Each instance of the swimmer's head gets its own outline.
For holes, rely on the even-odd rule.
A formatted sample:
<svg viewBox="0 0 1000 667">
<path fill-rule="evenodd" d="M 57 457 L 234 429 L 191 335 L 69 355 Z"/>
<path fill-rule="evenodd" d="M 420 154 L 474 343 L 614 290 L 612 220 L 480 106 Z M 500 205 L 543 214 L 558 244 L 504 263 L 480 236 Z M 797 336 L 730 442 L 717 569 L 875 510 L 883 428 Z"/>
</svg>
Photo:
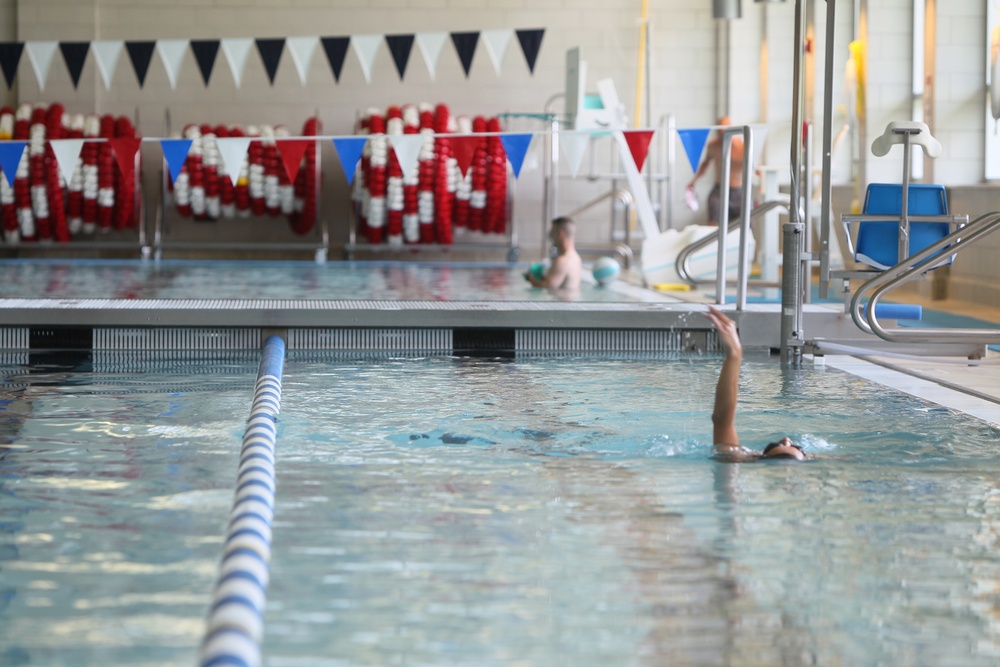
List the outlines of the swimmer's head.
<svg viewBox="0 0 1000 667">
<path fill-rule="evenodd" d="M 769 460 L 790 459 L 799 461 L 803 461 L 806 457 L 802 447 L 792 442 L 790 438 L 785 437 L 778 441 L 772 442 L 765 446 L 762 452 L 761 458 Z"/>
</svg>

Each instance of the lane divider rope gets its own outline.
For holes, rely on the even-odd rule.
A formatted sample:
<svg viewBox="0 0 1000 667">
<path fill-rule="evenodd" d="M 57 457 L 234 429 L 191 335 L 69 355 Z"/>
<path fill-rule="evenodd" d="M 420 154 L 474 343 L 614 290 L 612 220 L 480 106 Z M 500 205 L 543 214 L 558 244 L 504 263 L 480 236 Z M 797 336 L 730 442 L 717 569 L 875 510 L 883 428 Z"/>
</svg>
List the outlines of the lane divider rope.
<svg viewBox="0 0 1000 667">
<path fill-rule="evenodd" d="M 271 537 L 275 491 L 275 449 L 286 343 L 281 337 L 271 336 L 265 341 L 258 369 L 254 398 L 243 439 L 233 504 L 218 575 L 199 657 L 200 667 L 256 667 L 261 664 L 261 645 L 271 549 Z"/>
</svg>

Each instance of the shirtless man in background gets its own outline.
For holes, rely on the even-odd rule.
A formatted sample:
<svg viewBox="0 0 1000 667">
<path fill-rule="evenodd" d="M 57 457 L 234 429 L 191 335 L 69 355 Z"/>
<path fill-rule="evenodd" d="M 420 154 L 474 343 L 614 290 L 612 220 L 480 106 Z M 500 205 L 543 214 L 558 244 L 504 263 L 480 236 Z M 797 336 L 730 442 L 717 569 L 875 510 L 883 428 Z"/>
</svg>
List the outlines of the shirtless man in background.
<svg viewBox="0 0 1000 667">
<path fill-rule="evenodd" d="M 686 188 L 693 189 L 696 183 L 708 170 L 714 164 L 715 183 L 708 197 L 708 222 L 712 225 L 718 225 L 720 219 L 721 179 L 723 144 L 723 130 L 719 129 L 706 146 L 704 159 Z M 744 148 L 742 136 L 733 136 L 731 147 L 731 160 L 729 180 L 729 221 L 734 221 L 740 216 L 742 204 Z M 727 115 L 718 119 L 717 124 L 724 127 L 731 126 L 731 120 Z"/>
</svg>

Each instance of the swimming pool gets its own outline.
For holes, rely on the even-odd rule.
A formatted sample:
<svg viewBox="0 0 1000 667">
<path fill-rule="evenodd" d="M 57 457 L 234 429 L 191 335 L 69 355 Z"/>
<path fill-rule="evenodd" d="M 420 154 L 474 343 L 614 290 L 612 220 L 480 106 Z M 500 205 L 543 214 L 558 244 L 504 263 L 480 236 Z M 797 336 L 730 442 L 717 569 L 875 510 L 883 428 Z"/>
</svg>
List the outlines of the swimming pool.
<svg viewBox="0 0 1000 667">
<path fill-rule="evenodd" d="M 165 260 L 158 262 L 123 260 L 0 260 L 0 298 L 39 298 L 62 299 L 99 298 L 134 299 L 317 299 L 466 301 L 481 300 L 557 301 L 560 295 L 533 287 L 521 276 L 529 265 L 505 263 L 371 261 L 318 263 L 299 261 L 199 261 Z M 651 291 L 630 290 L 624 283 L 601 287 L 587 277 L 576 300 L 600 302 L 619 301 L 663 301 L 668 300 Z"/>
<path fill-rule="evenodd" d="M 709 413 L 719 359 L 712 356 L 521 357 L 511 360 L 300 353 L 287 360 L 279 428 L 273 553 L 263 649 L 267 665 L 619 665 L 996 664 L 1000 634 L 994 606 L 1000 573 L 1000 458 L 995 427 L 827 368 L 783 369 L 772 359 L 750 355 L 745 365 L 739 426 L 746 445 L 759 445 L 786 431 L 823 458 L 804 464 L 724 464 L 711 459 Z M 192 664 L 209 602 L 253 380 L 254 364 L 245 359 L 214 361 L 163 360 L 140 372 L 34 372 L 8 367 L 4 387 L 4 447 L 0 512 L 4 516 L 0 656 L 5 664 Z"/>
</svg>

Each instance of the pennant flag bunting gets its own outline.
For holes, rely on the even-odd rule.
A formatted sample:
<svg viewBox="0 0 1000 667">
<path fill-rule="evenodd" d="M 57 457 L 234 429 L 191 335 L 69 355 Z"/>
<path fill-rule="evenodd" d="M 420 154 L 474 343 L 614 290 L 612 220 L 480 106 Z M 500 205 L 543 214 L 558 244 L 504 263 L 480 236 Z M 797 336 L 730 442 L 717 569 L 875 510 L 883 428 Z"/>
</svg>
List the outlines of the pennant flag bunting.
<svg viewBox="0 0 1000 667">
<path fill-rule="evenodd" d="M 479 36 L 478 32 L 454 32 L 450 34 L 467 78 L 471 70 L 471 66 Z"/>
<path fill-rule="evenodd" d="M 363 137 L 345 137 L 341 138 L 333 138 L 332 141 L 345 174 L 348 184 L 352 183 L 367 138 Z"/>
<path fill-rule="evenodd" d="M 677 130 L 693 173 L 697 171 L 703 150 L 710 132 L 710 128 L 696 128 L 690 129 Z"/>
<path fill-rule="evenodd" d="M 58 43 L 75 89 L 77 89 L 79 81 L 85 62 L 86 57 L 90 47 L 90 42 L 72 41 Z"/>
<path fill-rule="evenodd" d="M 248 38 L 235 38 L 231 39 L 222 39 L 221 42 L 222 49 L 229 63 L 235 84 L 237 88 L 241 87 L 242 74 L 243 74 L 250 50 L 253 46 L 253 40 Z"/>
<path fill-rule="evenodd" d="M 119 137 L 107 139 L 111 146 L 123 178 L 127 182 L 134 179 L 135 163 L 135 157 L 141 143 L 141 138 L 133 137 Z"/>
<path fill-rule="evenodd" d="M 507 50 L 514 33 L 512 29 L 498 29 L 496 30 L 484 30 L 481 34 L 488 54 L 494 67 L 497 76 L 501 76 L 502 64 Z"/>
<path fill-rule="evenodd" d="M 420 151 L 424 143 L 424 137 L 417 134 L 409 135 L 390 135 L 389 138 L 398 162 L 403 172 L 404 179 L 412 179 L 418 176 L 419 167 L 418 160 Z"/>
<path fill-rule="evenodd" d="M 530 30 L 517 30 L 516 33 L 524 55 L 529 67 L 529 71 L 533 74 L 533 72 L 544 34 L 544 29 L 534 29 Z"/>
<path fill-rule="evenodd" d="M 155 41 L 126 41 L 125 46 L 127 51 L 141 89 L 144 85 L 145 79 L 150 65 L 155 46 Z"/>
<path fill-rule="evenodd" d="M 0 168 L 9 186 L 13 187 L 17 169 L 27 143 L 26 141 L 4 141 L 0 143 Z"/>
<path fill-rule="evenodd" d="M 24 44 L 20 42 L 0 42 L 0 69 L 1 67 L 9 90 L 12 86 L 24 48 Z"/>
<path fill-rule="evenodd" d="M 208 86 L 217 56 L 220 45 L 220 40 L 191 40 L 190 46 L 195 58 L 205 85 Z"/>
<path fill-rule="evenodd" d="M 307 139 L 286 139 L 275 142 L 286 172 L 290 181 L 294 183 L 298 174 L 304 154 L 309 145 L 313 144 L 315 140 Z"/>
<path fill-rule="evenodd" d="M 481 137 L 470 135 L 449 135 L 449 139 L 462 176 L 464 177 L 468 171 L 475 153 L 476 149 L 481 143 Z"/>
<path fill-rule="evenodd" d="M 284 38 L 274 38 L 272 39 L 256 39 L 256 44 L 259 54 L 267 72 L 270 84 L 273 86 L 275 78 L 280 61 L 285 42 Z"/>
<path fill-rule="evenodd" d="M 67 188 L 71 181 L 84 143 L 84 139 L 61 139 L 59 140 L 50 140 L 49 143 L 55 156 L 60 173 L 65 182 Z"/>
<path fill-rule="evenodd" d="M 350 37 L 322 37 L 320 40 L 327 58 L 335 77 L 335 81 L 339 83 L 339 78 L 341 74 L 346 56 L 347 50 L 350 44 Z"/>
<path fill-rule="evenodd" d="M 385 38 L 401 81 L 403 80 L 414 41 L 414 34 L 401 34 L 399 35 L 386 35 Z"/>
<path fill-rule="evenodd" d="M 189 41 L 182 39 L 175 39 L 173 40 L 157 40 L 156 44 L 156 48 L 167 74 L 171 89 L 176 89 L 177 76 L 181 67 L 185 51 L 188 49 Z"/>
<path fill-rule="evenodd" d="M 319 43 L 319 38 L 315 36 L 309 36 L 305 37 L 287 37 L 286 44 L 294 65 L 299 76 L 301 84 L 305 86 L 307 82 L 307 75 L 316 49 Z"/>
<path fill-rule="evenodd" d="M 351 44 L 359 60 L 367 84 L 371 82 L 371 70 L 378 52 L 378 48 L 382 41 L 382 35 L 371 34 L 367 35 L 351 36 Z"/>
<path fill-rule="evenodd" d="M 185 162 L 192 143 L 192 139 L 161 139 L 160 141 L 163 154 L 166 161 L 172 182 L 176 182 Z"/>
<path fill-rule="evenodd" d="M 220 156 L 223 169 L 230 177 L 234 188 L 238 181 L 244 158 L 246 155 L 248 147 L 251 141 L 251 137 L 229 137 L 225 138 L 217 138 L 216 141 Z"/>
<path fill-rule="evenodd" d="M 577 175 L 590 138 L 590 132 L 584 131 L 568 131 L 559 133 L 559 140 L 562 152 L 569 163 L 570 172 L 573 177 Z"/>
<path fill-rule="evenodd" d="M 641 171 L 647 158 L 649 146 L 655 130 L 625 130 L 623 134 L 629 150 L 638 170 Z"/>
<path fill-rule="evenodd" d="M 500 139 L 505 151 L 514 173 L 515 179 L 519 176 L 524 160 L 526 154 L 532 139 L 533 135 L 529 133 L 523 134 L 501 134 Z"/>
<path fill-rule="evenodd" d="M 110 90 L 111 85 L 113 78 L 124 44 L 122 41 L 109 41 L 99 40 L 91 43 L 95 61 L 103 81 L 106 90 Z"/>
<path fill-rule="evenodd" d="M 430 76 L 431 80 L 435 80 L 436 76 L 436 71 L 441 53 L 448 36 L 446 32 L 430 32 L 416 34 L 416 42 L 422 54 Z"/>
<path fill-rule="evenodd" d="M 29 59 L 33 67 L 40 90 L 44 90 L 47 77 L 58 43 L 54 41 L 32 41 L 25 44 Z"/>
</svg>

